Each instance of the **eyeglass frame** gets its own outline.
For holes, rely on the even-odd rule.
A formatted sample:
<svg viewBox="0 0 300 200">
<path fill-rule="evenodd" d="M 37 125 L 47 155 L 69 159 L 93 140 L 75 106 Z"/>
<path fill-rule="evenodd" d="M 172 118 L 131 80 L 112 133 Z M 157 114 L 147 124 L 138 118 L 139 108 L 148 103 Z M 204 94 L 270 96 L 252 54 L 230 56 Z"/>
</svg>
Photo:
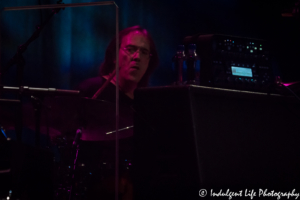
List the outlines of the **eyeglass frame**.
<svg viewBox="0 0 300 200">
<path fill-rule="evenodd" d="M 150 50 L 143 48 L 138 47 L 134 45 L 129 45 L 120 49 L 124 50 L 126 53 L 127 53 L 131 55 L 136 55 L 134 54 L 138 52 L 136 51 L 140 51 L 141 55 L 145 56 L 144 57 L 148 56 L 148 58 L 151 58 L 152 54 L 151 55 Z M 150 51 L 145 54 L 143 51 L 143 50 Z M 132 52 L 127 49 L 131 49 L 129 48 L 134 48 L 131 50 L 133 50 Z"/>
</svg>

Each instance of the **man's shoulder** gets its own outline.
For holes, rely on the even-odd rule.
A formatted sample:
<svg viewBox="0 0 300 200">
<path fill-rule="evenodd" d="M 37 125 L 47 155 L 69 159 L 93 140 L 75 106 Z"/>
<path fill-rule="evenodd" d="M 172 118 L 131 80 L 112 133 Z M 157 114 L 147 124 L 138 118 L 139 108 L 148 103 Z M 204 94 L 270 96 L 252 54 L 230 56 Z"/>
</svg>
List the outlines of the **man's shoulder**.
<svg viewBox="0 0 300 200">
<path fill-rule="evenodd" d="M 90 87 L 95 85 L 96 86 L 101 86 L 104 82 L 104 78 L 99 76 L 97 77 L 95 77 L 87 79 L 83 81 L 79 84 L 79 88 L 81 88 Z"/>
<path fill-rule="evenodd" d="M 104 78 L 99 76 L 100 77 L 95 77 L 87 79 L 83 81 L 79 84 L 78 89 L 83 95 L 87 97 L 92 96 L 93 96 L 98 89 L 104 84 L 105 80 Z"/>
</svg>

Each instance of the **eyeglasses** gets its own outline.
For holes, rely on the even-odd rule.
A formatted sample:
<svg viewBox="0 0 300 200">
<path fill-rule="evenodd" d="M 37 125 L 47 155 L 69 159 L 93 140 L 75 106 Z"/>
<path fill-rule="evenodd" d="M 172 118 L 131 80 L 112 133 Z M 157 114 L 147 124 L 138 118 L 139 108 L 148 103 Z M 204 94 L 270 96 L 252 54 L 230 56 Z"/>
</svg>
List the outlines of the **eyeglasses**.
<svg viewBox="0 0 300 200">
<path fill-rule="evenodd" d="M 151 57 L 152 55 L 151 56 L 150 51 L 144 48 L 140 48 L 136 46 L 128 46 L 123 48 L 122 48 L 125 52 L 131 55 L 133 55 L 139 50 L 141 56 L 147 58 Z"/>
</svg>

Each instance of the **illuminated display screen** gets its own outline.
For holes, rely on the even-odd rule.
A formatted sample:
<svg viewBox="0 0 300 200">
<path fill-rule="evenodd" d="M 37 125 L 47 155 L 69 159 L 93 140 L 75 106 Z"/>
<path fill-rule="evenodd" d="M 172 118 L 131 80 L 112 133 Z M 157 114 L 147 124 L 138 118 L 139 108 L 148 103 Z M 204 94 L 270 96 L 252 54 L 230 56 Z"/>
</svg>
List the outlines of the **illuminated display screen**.
<svg viewBox="0 0 300 200">
<path fill-rule="evenodd" d="M 252 70 L 251 68 L 247 68 L 239 67 L 231 66 L 232 71 L 232 75 L 238 76 L 251 77 L 252 77 Z"/>
</svg>

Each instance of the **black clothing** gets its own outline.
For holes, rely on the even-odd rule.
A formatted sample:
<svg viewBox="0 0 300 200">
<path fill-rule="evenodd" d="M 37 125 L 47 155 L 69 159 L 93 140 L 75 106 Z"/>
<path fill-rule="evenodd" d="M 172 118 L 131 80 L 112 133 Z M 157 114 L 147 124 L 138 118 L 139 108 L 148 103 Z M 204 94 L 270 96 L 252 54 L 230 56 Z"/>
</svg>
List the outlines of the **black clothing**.
<svg viewBox="0 0 300 200">
<path fill-rule="evenodd" d="M 79 89 L 81 93 L 82 93 L 84 97 L 92 98 L 92 97 L 105 82 L 107 80 L 102 77 L 96 77 L 85 80 L 81 84 L 80 82 Z M 115 103 L 116 95 L 116 87 L 114 84 L 110 83 L 107 86 L 98 97 L 97 99 L 104 100 L 114 103 Z M 119 96 L 119 103 L 122 104 L 131 106 L 133 104 L 133 100 L 128 97 L 127 95 L 120 91 Z"/>
</svg>

